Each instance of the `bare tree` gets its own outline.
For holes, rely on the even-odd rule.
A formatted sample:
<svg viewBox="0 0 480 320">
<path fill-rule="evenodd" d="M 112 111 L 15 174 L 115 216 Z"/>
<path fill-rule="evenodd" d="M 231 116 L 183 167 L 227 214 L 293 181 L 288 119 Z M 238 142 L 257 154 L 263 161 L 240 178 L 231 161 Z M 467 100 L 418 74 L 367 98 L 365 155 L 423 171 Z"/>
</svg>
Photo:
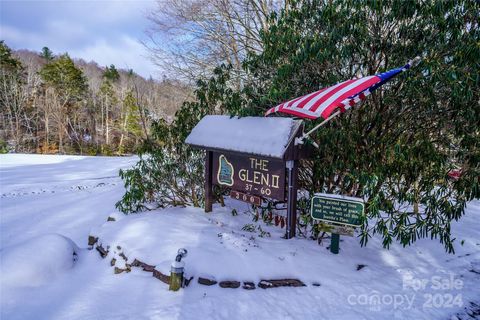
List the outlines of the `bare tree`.
<svg viewBox="0 0 480 320">
<path fill-rule="evenodd" d="M 35 108 L 35 94 L 40 82 L 37 73 L 38 68 L 35 68 L 35 64 L 28 60 L 22 65 L 17 58 L 13 56 L 9 48 L 5 46 L 2 41 L 1 46 L 3 62 L 2 60 L 0 71 L 0 102 L 2 117 L 2 123 L 1 128 L 3 139 L 12 141 L 15 151 L 23 151 L 24 144 L 30 144 L 34 140 L 35 130 L 34 119 L 35 113 L 31 110 Z"/>
<path fill-rule="evenodd" d="M 237 77 L 237 82 L 240 86 L 243 75 L 241 62 L 248 52 L 259 52 L 263 49 L 260 37 L 260 32 L 268 27 L 268 16 L 274 11 L 279 10 L 285 3 L 281 0 L 159 0 L 155 11 L 150 13 L 148 17 L 152 24 L 151 28 L 147 31 L 150 41 L 145 44 L 151 52 L 153 61 L 163 69 L 175 78 L 190 81 L 210 75 L 213 69 L 220 64 L 231 64 Z"/>
</svg>

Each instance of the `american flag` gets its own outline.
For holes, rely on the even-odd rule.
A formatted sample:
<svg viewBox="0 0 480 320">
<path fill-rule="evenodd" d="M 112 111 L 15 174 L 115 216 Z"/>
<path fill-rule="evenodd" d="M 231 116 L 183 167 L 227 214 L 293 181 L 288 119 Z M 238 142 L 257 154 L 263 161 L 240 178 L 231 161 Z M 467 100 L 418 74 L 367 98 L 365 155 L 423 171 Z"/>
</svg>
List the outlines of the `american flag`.
<svg viewBox="0 0 480 320">
<path fill-rule="evenodd" d="M 268 110 L 265 115 L 266 116 L 276 112 L 280 112 L 293 115 L 304 118 L 312 119 L 316 119 L 320 117 L 327 119 L 335 110 L 339 109 L 343 112 L 363 100 L 376 89 L 398 74 L 408 69 L 414 64 L 419 61 L 418 57 L 401 67 L 393 69 L 386 72 L 371 76 L 364 77 L 357 79 L 348 80 L 306 95 L 290 100 Z"/>
</svg>

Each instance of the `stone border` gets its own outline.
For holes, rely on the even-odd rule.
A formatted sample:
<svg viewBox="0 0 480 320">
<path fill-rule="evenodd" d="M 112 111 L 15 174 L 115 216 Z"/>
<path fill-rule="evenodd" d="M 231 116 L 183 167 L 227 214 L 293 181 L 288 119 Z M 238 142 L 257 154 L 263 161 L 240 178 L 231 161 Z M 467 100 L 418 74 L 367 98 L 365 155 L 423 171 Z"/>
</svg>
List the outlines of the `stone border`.
<svg viewBox="0 0 480 320">
<path fill-rule="evenodd" d="M 264 289 L 283 287 L 306 287 L 307 285 L 299 279 L 271 279 L 267 280 L 263 279 L 256 285 L 251 281 L 242 281 L 230 280 L 218 282 L 214 279 L 209 279 L 205 277 L 198 277 L 197 282 L 202 285 L 207 286 L 219 285 L 222 288 L 230 288 L 234 289 L 239 288 L 243 283 L 242 288 L 246 290 L 253 290 L 257 287 Z M 128 264 L 128 259 L 123 252 L 121 247 L 118 245 L 116 249 L 120 251 L 117 255 L 125 261 L 125 268 L 120 268 L 116 266 L 117 260 L 114 256 L 110 262 L 110 264 L 114 269 L 114 273 L 119 274 L 125 272 L 131 272 L 132 267 L 142 268 L 143 271 L 152 273 L 152 277 L 157 279 L 168 285 L 170 284 L 170 276 L 163 273 L 155 269 L 156 266 L 145 263 L 135 258 L 131 264 Z M 110 245 L 105 248 L 98 241 L 98 237 L 90 236 L 88 238 L 89 251 L 95 248 L 103 259 L 107 257 L 110 251 Z M 194 277 L 188 279 L 184 279 L 183 287 L 187 287 Z M 313 286 L 319 287 L 320 283 L 314 281 Z"/>
</svg>

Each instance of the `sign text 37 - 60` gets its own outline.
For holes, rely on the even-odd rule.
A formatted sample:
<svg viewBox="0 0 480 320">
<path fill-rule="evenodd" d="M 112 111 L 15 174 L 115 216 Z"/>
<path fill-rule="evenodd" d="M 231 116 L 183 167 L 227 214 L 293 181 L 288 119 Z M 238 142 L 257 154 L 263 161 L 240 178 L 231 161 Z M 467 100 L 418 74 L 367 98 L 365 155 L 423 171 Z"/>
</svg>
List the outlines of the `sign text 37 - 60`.
<svg viewBox="0 0 480 320">
<path fill-rule="evenodd" d="M 227 186 L 235 190 L 249 194 L 285 201 L 285 165 L 283 161 L 260 158 L 256 156 L 241 155 L 213 152 L 213 183 L 219 185 Z"/>
</svg>

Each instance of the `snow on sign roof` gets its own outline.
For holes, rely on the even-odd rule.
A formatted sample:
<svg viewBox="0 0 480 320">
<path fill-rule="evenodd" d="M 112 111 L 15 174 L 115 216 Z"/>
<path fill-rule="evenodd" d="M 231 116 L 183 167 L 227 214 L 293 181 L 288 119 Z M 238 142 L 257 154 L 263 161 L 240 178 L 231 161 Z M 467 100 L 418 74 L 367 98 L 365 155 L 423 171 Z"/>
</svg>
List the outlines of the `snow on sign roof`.
<svg viewBox="0 0 480 320">
<path fill-rule="evenodd" d="M 285 118 L 245 117 L 232 117 L 225 115 L 210 115 L 204 117 L 194 128 L 187 138 L 185 142 L 196 147 L 226 150 L 253 154 L 276 158 L 282 158 L 292 138 L 296 133 L 300 127 L 301 121 Z"/>
</svg>

